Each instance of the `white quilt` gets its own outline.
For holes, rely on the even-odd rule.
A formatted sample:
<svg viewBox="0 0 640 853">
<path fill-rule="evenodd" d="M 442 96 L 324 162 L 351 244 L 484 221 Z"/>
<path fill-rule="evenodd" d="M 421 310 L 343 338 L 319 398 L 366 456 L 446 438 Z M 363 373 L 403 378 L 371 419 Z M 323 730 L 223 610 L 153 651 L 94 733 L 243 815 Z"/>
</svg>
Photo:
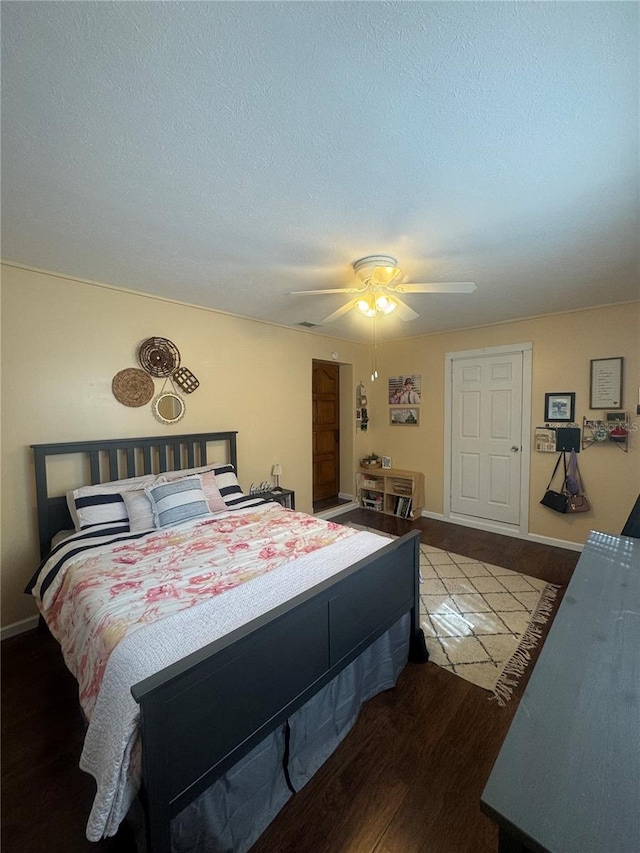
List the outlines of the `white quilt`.
<svg viewBox="0 0 640 853">
<path fill-rule="evenodd" d="M 130 692 L 132 685 L 276 607 L 388 544 L 388 539 L 371 533 L 363 532 L 297 559 L 189 609 L 175 613 L 159 621 L 147 625 L 124 637 L 111 653 L 86 735 L 80 767 L 96 779 L 97 791 L 85 834 L 92 841 L 115 834 L 139 789 L 140 771 L 138 729 L 139 709 Z"/>
</svg>

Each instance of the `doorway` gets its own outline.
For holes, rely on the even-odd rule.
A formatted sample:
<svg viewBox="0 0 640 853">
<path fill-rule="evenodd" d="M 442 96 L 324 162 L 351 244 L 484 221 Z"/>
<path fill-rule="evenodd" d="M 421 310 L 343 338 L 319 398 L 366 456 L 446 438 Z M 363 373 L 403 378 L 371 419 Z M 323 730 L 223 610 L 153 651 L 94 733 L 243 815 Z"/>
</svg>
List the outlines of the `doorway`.
<svg viewBox="0 0 640 853">
<path fill-rule="evenodd" d="M 314 360 L 312 364 L 312 434 L 313 504 L 315 512 L 339 504 L 340 466 L 340 367 L 337 363 Z"/>
<path fill-rule="evenodd" d="M 446 354 L 445 359 L 445 479 L 444 514 L 473 526 L 494 529 L 498 527 L 526 534 L 528 527 L 528 492 L 530 448 L 531 343 Z"/>
</svg>

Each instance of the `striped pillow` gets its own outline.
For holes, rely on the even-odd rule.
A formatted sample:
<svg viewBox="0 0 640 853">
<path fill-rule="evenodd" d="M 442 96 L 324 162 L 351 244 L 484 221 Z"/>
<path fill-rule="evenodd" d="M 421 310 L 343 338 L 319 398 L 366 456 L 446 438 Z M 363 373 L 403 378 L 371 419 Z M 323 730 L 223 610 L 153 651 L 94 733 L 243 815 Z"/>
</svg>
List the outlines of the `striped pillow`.
<svg viewBox="0 0 640 853">
<path fill-rule="evenodd" d="M 102 492 L 74 498 L 79 530 L 83 530 L 95 525 L 101 524 L 122 523 L 128 530 L 128 514 L 121 494 L 114 492 Z"/>
<path fill-rule="evenodd" d="M 157 527 L 167 527 L 210 514 L 205 494 L 202 489 L 202 482 L 200 476 L 193 476 L 181 479 L 174 482 L 148 487 L 145 490 L 153 506 L 154 516 Z"/>
<path fill-rule="evenodd" d="M 236 500 L 244 498 L 241 487 L 237 479 L 234 467 L 229 464 L 227 465 L 219 466 L 215 468 L 215 482 L 227 507 L 232 506 Z"/>
</svg>

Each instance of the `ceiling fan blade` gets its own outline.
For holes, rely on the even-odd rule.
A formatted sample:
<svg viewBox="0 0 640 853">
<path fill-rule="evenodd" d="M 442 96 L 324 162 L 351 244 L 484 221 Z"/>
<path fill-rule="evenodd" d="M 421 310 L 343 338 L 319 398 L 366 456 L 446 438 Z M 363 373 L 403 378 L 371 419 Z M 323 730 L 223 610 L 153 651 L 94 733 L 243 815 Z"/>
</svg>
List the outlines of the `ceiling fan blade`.
<svg viewBox="0 0 640 853">
<path fill-rule="evenodd" d="M 289 295 L 301 295 L 310 294 L 312 295 L 325 294 L 359 293 L 366 288 L 356 288 L 352 287 L 350 288 L 346 288 L 311 290 L 289 292 Z"/>
<path fill-rule="evenodd" d="M 404 302 L 394 295 L 394 299 L 397 303 L 397 307 L 394 312 L 401 320 L 406 321 L 412 320 L 417 318 L 420 315 L 412 309 Z"/>
<path fill-rule="evenodd" d="M 321 324 L 325 324 L 333 322 L 353 308 L 355 304 L 355 301 L 349 301 L 331 314 L 318 322 Z"/>
<path fill-rule="evenodd" d="M 476 284 L 473 282 L 451 282 L 447 283 L 427 283 L 405 284 L 398 284 L 393 290 L 400 293 L 470 293 L 476 290 Z"/>
</svg>

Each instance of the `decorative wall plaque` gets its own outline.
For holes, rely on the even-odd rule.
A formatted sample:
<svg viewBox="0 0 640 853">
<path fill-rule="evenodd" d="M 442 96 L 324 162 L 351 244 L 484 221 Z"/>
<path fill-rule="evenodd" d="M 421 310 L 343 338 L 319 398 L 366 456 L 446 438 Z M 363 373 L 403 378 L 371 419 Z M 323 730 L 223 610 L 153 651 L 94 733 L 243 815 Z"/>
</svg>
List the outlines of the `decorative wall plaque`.
<svg viewBox="0 0 640 853">
<path fill-rule="evenodd" d="M 112 391 L 117 400 L 124 405 L 131 407 L 139 407 L 149 402 L 154 394 L 154 383 L 150 376 L 142 370 L 135 368 L 127 368 L 116 374 L 112 381 Z"/>
<path fill-rule="evenodd" d="M 138 350 L 138 359 L 143 369 L 152 376 L 161 377 L 169 377 L 180 365 L 180 352 L 171 340 L 160 337 L 151 337 L 141 343 Z"/>
</svg>

